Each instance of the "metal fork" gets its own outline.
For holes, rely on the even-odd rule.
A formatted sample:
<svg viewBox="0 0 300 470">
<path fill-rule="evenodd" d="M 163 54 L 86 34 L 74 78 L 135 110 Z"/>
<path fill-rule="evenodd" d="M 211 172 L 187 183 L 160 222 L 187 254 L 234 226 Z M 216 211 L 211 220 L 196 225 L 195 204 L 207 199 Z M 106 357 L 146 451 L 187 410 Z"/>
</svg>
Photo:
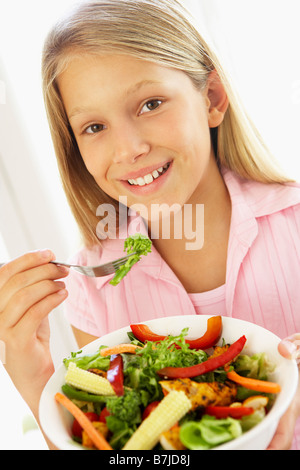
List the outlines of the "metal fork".
<svg viewBox="0 0 300 470">
<path fill-rule="evenodd" d="M 67 267 L 72 268 L 77 271 L 84 275 L 91 277 L 100 277 L 109 275 L 116 272 L 119 268 L 125 264 L 128 258 L 136 254 L 137 253 L 131 253 L 125 256 L 104 264 L 95 266 L 86 266 L 70 264 L 65 263 L 58 261 L 51 261 L 51 263 L 58 265 Z"/>
<path fill-rule="evenodd" d="M 54 264 L 67 267 L 72 268 L 77 271 L 84 275 L 91 277 L 100 277 L 109 275 L 116 272 L 121 266 L 125 264 L 129 257 L 137 253 L 130 253 L 130 254 L 110 262 L 101 265 L 95 266 L 85 266 L 70 264 L 58 261 L 51 261 L 52 264 Z M 0 267 L 4 265 L 5 263 L 0 263 Z"/>
</svg>

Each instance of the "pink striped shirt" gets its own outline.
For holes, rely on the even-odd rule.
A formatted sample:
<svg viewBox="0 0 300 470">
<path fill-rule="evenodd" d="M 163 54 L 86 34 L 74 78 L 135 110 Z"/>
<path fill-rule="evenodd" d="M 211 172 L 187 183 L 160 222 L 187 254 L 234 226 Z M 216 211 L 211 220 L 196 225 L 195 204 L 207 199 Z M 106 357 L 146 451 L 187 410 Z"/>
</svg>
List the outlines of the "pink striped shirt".
<svg viewBox="0 0 300 470">
<path fill-rule="evenodd" d="M 132 323 L 173 315 L 208 314 L 218 314 L 250 321 L 270 330 L 281 338 L 300 331 L 300 184 L 268 185 L 242 179 L 228 170 L 223 170 L 223 176 L 231 197 L 232 207 L 231 225 L 228 248 L 226 284 L 212 291 L 198 294 L 188 294 L 176 276 L 153 246 L 151 253 L 144 257 L 116 287 L 108 284 L 112 276 L 101 278 L 89 278 L 72 271 L 66 280 L 69 296 L 65 304 L 68 321 L 77 328 L 98 337 Z M 90 250 L 82 249 L 71 261 L 80 264 L 95 265 L 117 258 L 123 254 L 123 239 L 128 235 L 126 227 L 125 234 L 117 240 L 106 240 L 103 245 Z M 135 223 L 135 232 L 146 232 L 143 223 Z M 298 443 L 295 439 L 293 448 L 300 448 L 300 423 L 298 423 Z"/>
</svg>

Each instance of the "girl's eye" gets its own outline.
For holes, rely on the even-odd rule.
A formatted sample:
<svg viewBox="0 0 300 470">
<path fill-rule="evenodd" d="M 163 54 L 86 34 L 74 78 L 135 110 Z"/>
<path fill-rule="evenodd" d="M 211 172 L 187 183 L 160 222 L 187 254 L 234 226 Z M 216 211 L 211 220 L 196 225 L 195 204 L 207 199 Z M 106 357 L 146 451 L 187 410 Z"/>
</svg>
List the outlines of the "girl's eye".
<svg viewBox="0 0 300 470">
<path fill-rule="evenodd" d="M 101 132 L 103 129 L 104 131 L 105 126 L 101 124 L 93 124 L 86 128 L 84 132 L 88 134 L 95 134 Z"/>
<path fill-rule="evenodd" d="M 140 114 L 146 113 L 147 112 L 152 111 L 158 108 L 162 103 L 162 101 L 157 99 L 153 100 L 151 100 L 146 103 L 145 104 L 142 109 Z"/>
</svg>

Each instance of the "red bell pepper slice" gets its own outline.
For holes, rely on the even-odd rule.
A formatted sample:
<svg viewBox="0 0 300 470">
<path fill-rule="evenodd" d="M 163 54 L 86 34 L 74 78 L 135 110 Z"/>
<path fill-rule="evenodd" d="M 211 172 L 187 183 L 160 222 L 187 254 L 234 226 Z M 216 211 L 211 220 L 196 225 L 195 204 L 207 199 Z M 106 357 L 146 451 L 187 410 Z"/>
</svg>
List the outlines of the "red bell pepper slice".
<svg viewBox="0 0 300 470">
<path fill-rule="evenodd" d="M 215 345 L 221 336 L 222 330 L 222 316 L 215 316 L 208 319 L 207 324 L 207 329 L 204 335 L 194 340 L 185 339 L 186 343 L 193 349 L 207 349 Z M 147 341 L 162 341 L 168 337 L 165 335 L 159 335 L 151 331 L 151 329 L 147 325 L 141 324 L 134 324 L 129 326 L 130 327 L 135 337 L 140 341 L 144 343 Z"/>
<path fill-rule="evenodd" d="M 222 354 L 218 356 L 209 359 L 201 363 L 188 367 L 168 367 L 161 369 L 157 371 L 158 375 L 169 378 L 189 378 L 204 374 L 212 371 L 220 367 L 224 366 L 238 356 L 243 349 L 246 342 L 246 337 L 242 336 L 235 342 Z"/>
<path fill-rule="evenodd" d="M 134 324 L 130 325 L 131 330 L 135 337 L 140 341 L 144 343 L 147 341 L 162 341 L 168 337 L 166 336 L 160 335 L 153 333 L 147 325 L 143 324 Z"/>
<path fill-rule="evenodd" d="M 243 417 L 248 415 L 253 414 L 254 410 L 253 408 L 244 406 L 240 405 L 242 406 L 233 407 L 227 406 L 209 406 L 205 407 L 205 414 L 207 414 L 211 416 L 214 416 L 221 419 L 224 418 L 231 417 L 235 419 L 239 419 Z"/>
<path fill-rule="evenodd" d="M 111 355 L 109 368 L 107 372 L 107 379 L 111 384 L 117 396 L 121 396 L 124 394 L 123 379 L 124 381 L 123 372 L 123 363 L 122 356 L 120 355 Z"/>
<path fill-rule="evenodd" d="M 205 350 L 213 346 L 217 343 L 221 336 L 222 332 L 222 316 L 214 316 L 209 318 L 207 322 L 207 329 L 204 335 L 198 339 L 192 340 L 186 340 L 186 341 L 192 349 L 201 349 Z"/>
</svg>

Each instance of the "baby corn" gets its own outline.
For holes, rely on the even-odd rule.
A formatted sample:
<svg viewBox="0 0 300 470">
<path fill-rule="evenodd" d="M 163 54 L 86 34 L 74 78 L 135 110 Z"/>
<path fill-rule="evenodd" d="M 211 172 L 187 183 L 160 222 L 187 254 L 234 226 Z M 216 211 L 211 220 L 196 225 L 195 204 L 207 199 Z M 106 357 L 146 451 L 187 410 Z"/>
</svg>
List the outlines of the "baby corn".
<svg viewBox="0 0 300 470">
<path fill-rule="evenodd" d="M 157 443 L 161 434 L 169 429 L 177 423 L 191 408 L 191 403 L 183 391 L 172 391 L 164 397 L 160 403 L 141 424 L 125 445 L 123 450 L 151 450 Z"/>
<path fill-rule="evenodd" d="M 83 391 L 91 393 L 97 395 L 115 395 L 114 390 L 109 381 L 104 377 L 97 375 L 93 373 L 79 368 L 72 362 L 70 362 L 65 378 L 66 383 L 74 387 Z"/>
</svg>

